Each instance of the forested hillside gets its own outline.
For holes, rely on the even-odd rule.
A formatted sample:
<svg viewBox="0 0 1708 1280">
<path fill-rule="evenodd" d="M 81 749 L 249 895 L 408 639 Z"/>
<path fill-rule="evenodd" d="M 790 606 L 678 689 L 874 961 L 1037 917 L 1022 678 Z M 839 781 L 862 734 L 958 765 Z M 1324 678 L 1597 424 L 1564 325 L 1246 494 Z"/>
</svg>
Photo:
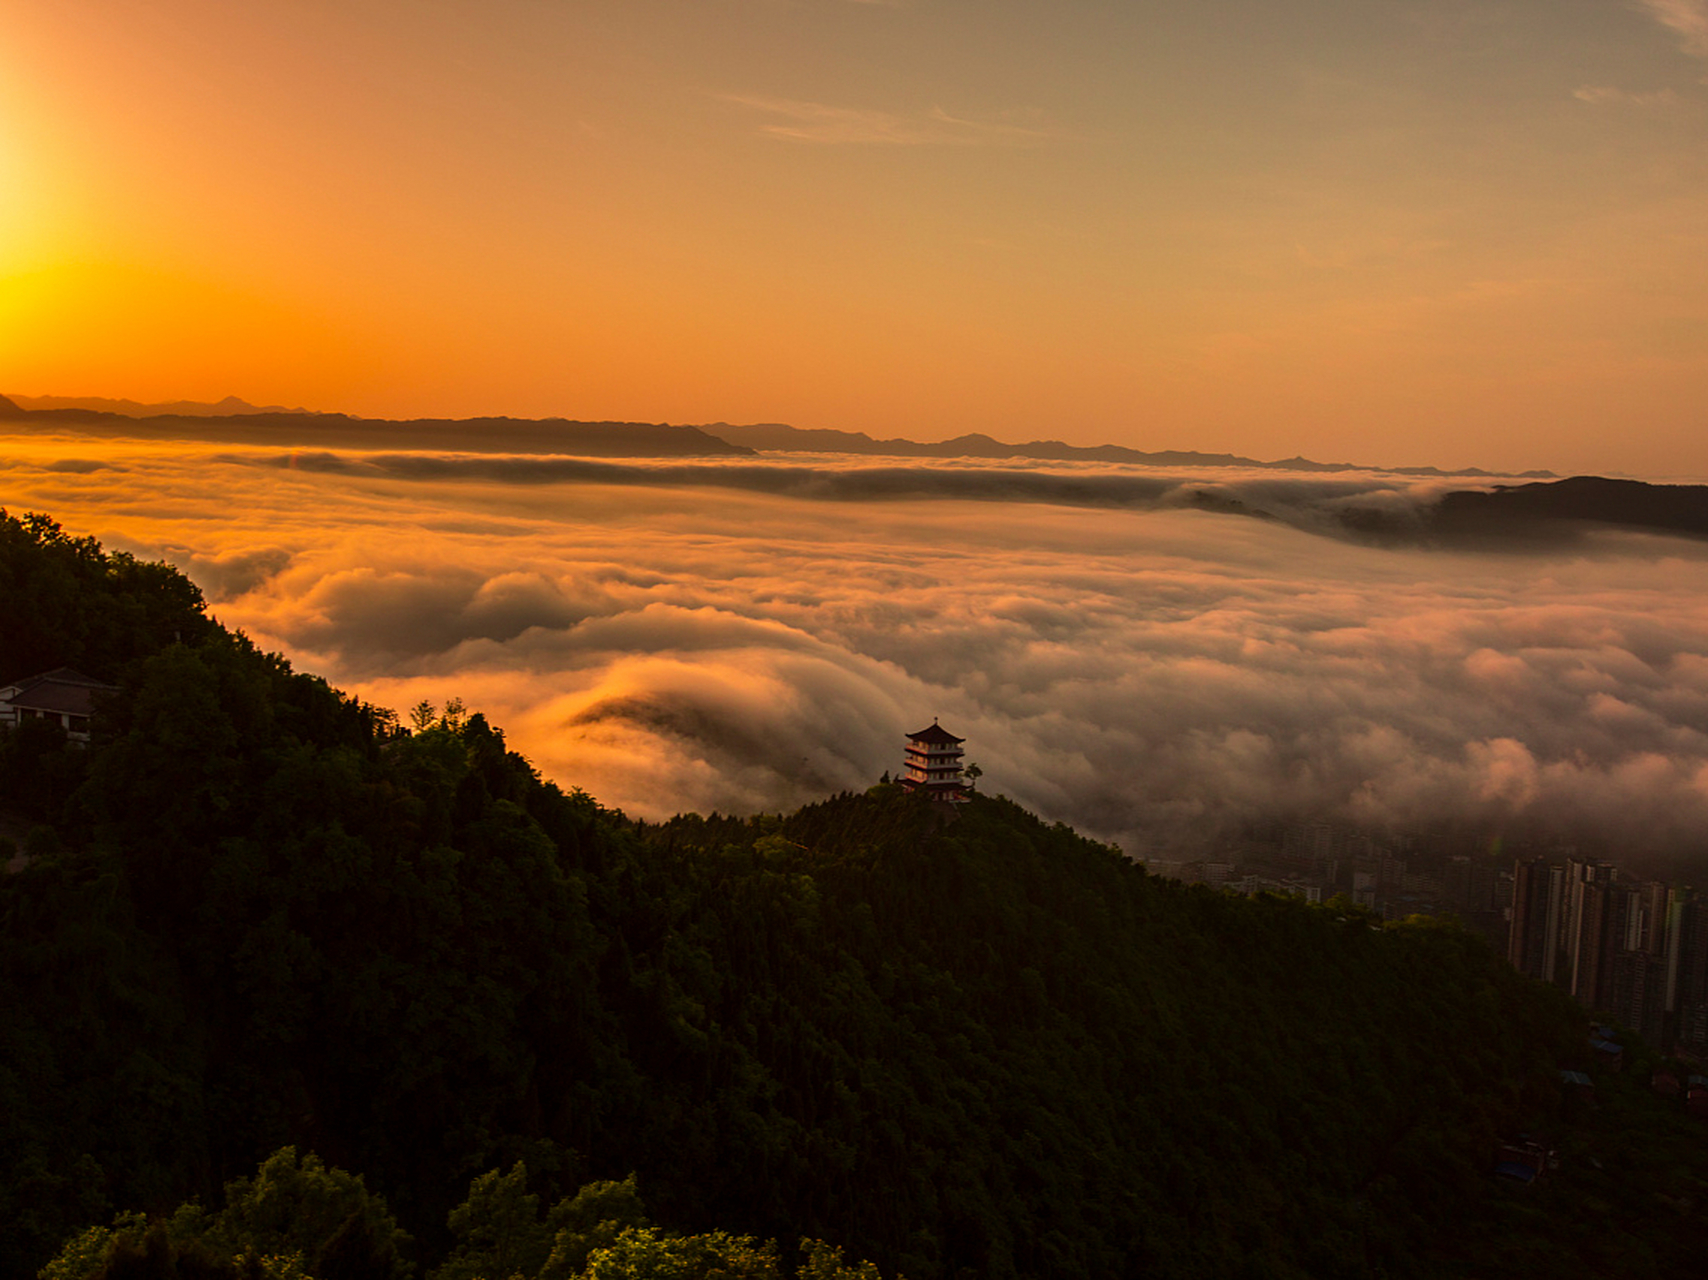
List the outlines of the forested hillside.
<svg viewBox="0 0 1708 1280">
<path fill-rule="evenodd" d="M 109 554 L 40 518 L 0 516 L 0 684 L 63 664 L 115 685 L 86 748 L 40 720 L 0 734 L 0 814 L 21 831 L 27 863 L 0 878 L 0 1274 L 29 1276 L 72 1240 L 51 1275 L 234 1274 L 381 1275 L 844 1275 L 835 1251 L 908 1276 L 1513 1276 L 1558 1271 L 1687 1275 L 1708 1244 L 1705 1136 L 1613 1081 L 1593 1111 L 1563 1094 L 1558 1070 L 1585 1057 L 1580 1015 L 1450 923 L 1386 925 L 1346 905 L 1239 899 L 1150 877 L 1115 852 L 987 796 L 952 814 L 886 784 L 783 815 L 639 824 L 543 781 L 479 713 L 418 707 L 407 722 L 341 694 L 208 620 L 197 589 L 171 569 Z M 1541 1185 L 1519 1189 L 1492 1176 L 1499 1141 L 1523 1129 L 1542 1132 L 1569 1157 Z"/>
</svg>

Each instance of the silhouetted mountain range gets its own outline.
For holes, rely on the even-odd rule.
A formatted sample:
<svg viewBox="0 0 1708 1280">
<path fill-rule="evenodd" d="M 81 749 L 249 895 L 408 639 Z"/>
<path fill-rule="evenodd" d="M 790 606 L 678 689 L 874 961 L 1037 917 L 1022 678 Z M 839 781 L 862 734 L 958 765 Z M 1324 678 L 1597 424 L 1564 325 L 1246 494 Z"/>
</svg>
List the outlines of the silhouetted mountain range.
<svg viewBox="0 0 1708 1280">
<path fill-rule="evenodd" d="M 1339 509 L 1338 521 L 1349 533 L 1378 541 L 1411 542 L 1420 537 L 1446 545 L 1519 549 L 1544 549 L 1577 540 L 1595 528 L 1613 527 L 1642 532 L 1700 537 L 1708 536 L 1708 485 L 1662 485 L 1626 479 L 1580 476 L 1548 483 L 1497 486 L 1490 490 L 1457 490 L 1444 494 L 1434 506 L 1424 509 L 1421 527 L 1411 513 L 1386 507 L 1350 505 Z"/>
<path fill-rule="evenodd" d="M 182 417 L 232 416 L 265 413 L 307 414 L 312 411 L 299 406 L 294 408 L 280 405 L 256 406 L 235 396 L 227 396 L 215 403 L 181 400 L 177 401 L 148 403 L 123 398 L 46 396 L 33 397 L 14 395 L 9 399 L 23 410 L 80 409 L 114 413 L 129 417 L 148 417 L 168 415 Z"/>
<path fill-rule="evenodd" d="M 775 423 L 737 425 L 720 422 L 701 426 L 490 417 L 463 419 L 371 419 L 272 406 L 261 409 L 231 395 L 214 404 L 185 401 L 155 404 L 101 398 L 0 396 L 0 419 L 34 421 L 147 438 L 192 438 L 237 443 L 279 443 L 366 448 L 446 448 L 477 452 L 569 453 L 596 456 L 669 456 L 755 453 L 761 450 L 906 457 L 1108 462 L 1152 466 L 1233 467 L 1331 473 L 1360 470 L 1383 470 L 1403 475 L 1484 477 L 1494 474 L 1477 467 L 1448 471 L 1433 467 L 1381 467 L 1343 462 L 1323 463 L 1299 456 L 1270 462 L 1234 454 L 1179 450 L 1143 451 L 1116 445 L 1078 446 L 1047 439 L 1011 445 L 977 432 L 934 443 L 895 438 L 879 440 L 861 432 L 801 428 Z M 1535 470 L 1519 473 L 1520 478 L 1552 479 L 1551 471 Z"/>
<path fill-rule="evenodd" d="M 704 428 L 724 440 L 759 450 L 828 452 L 888 456 L 945 458 L 960 457 L 1112 462 L 1151 466 L 1242 467 L 1324 472 L 1383 470 L 1405 475 L 1486 476 L 1494 474 L 1478 468 L 1445 471 L 1434 467 L 1378 467 L 1349 463 L 1323 463 L 1297 456 L 1285 460 L 1265 461 L 1234 454 L 1176 450 L 1144 451 L 1116 445 L 1077 446 L 1054 440 L 1007 444 L 981 433 L 966 434 L 941 443 L 923 443 L 897 438 L 878 440 L 864 433 L 825 429 L 802 429 L 782 424 L 733 425 L 719 422 Z M 1524 478 L 1552 478 L 1552 472 L 1538 470 L 1519 473 Z"/>
<path fill-rule="evenodd" d="M 1579 476 L 1555 482 L 1498 487 L 1491 491 L 1455 491 L 1444 496 L 1435 513 L 1436 532 L 1449 536 L 1472 536 L 1524 530 L 1537 531 L 1566 522 L 1586 522 L 1698 536 L 1708 535 L 1708 485 L 1658 485 L 1627 479 Z"/>
<path fill-rule="evenodd" d="M 660 424 L 490 417 L 461 419 L 370 419 L 335 413 L 248 411 L 232 413 L 172 413 L 141 417 L 106 410 L 72 407 L 30 410 L 0 395 L 0 419 L 112 437 L 166 440 L 194 440 L 262 446 L 546 454 L 610 457 L 692 456 L 751 456 L 754 450 L 720 440 L 697 427 Z"/>
</svg>

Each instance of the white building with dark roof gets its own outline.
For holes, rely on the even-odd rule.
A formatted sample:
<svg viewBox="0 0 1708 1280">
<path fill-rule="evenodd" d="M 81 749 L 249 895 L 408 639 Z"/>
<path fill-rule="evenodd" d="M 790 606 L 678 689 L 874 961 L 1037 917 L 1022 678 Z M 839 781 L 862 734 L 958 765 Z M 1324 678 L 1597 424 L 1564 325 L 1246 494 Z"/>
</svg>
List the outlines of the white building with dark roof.
<svg viewBox="0 0 1708 1280">
<path fill-rule="evenodd" d="M 95 701 L 101 694 L 117 693 L 117 687 L 88 677 L 68 668 L 59 668 L 0 688 L 0 726 L 14 727 L 26 720 L 43 719 L 54 721 L 62 727 L 71 741 L 87 743 L 90 739 L 90 721 Z"/>
</svg>

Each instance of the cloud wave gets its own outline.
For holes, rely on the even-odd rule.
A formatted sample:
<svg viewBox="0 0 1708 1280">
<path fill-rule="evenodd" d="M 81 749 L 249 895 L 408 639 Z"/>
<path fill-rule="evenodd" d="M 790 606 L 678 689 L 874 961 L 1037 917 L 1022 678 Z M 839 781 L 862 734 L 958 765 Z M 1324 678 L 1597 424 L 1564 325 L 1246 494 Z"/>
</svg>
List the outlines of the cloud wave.
<svg viewBox="0 0 1708 1280">
<path fill-rule="evenodd" d="M 1446 481 L 1427 483 L 1385 474 L 1292 475 L 1218 467 L 1213 474 L 1178 474 L 1152 468 L 1062 464 L 1025 467 L 960 461 L 924 465 L 914 462 L 877 466 L 831 459 L 817 465 L 788 462 L 633 463 L 533 455 L 357 454 L 300 451 L 266 456 L 222 455 L 221 461 L 302 471 L 432 482 L 469 481 L 514 485 L 587 484 L 632 487 L 709 487 L 811 501 L 851 502 L 966 501 L 1136 508 L 1192 508 L 1273 519 L 1314 532 L 1339 535 L 1378 531 L 1387 536 L 1421 532 L 1429 505 L 1446 489 Z"/>
</svg>

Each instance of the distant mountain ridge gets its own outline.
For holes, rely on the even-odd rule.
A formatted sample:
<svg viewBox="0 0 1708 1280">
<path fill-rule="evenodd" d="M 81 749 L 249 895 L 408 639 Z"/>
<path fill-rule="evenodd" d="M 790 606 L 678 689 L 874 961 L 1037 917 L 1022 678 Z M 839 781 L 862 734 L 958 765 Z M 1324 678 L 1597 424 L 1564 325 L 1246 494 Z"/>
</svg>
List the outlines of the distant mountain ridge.
<svg viewBox="0 0 1708 1280">
<path fill-rule="evenodd" d="M 146 403 L 133 400 L 101 397 L 31 396 L 12 395 L 9 400 L 22 410 L 82 409 L 139 418 L 161 416 L 192 417 L 236 416 L 269 413 L 306 414 L 312 412 L 304 407 L 256 406 L 238 397 L 229 395 L 214 403 L 183 400 L 168 402 Z"/>
<path fill-rule="evenodd" d="M 863 432 L 799 428 L 781 423 L 684 425 L 490 417 L 459 419 L 373 419 L 275 406 L 258 407 L 231 395 L 216 403 L 183 401 L 149 404 L 121 398 L 0 396 L 0 417 L 114 428 L 110 434 L 138 434 L 136 423 L 152 424 L 147 437 L 212 439 L 237 443 L 261 443 L 257 436 L 296 433 L 295 443 L 366 448 L 435 447 L 480 452 L 569 452 L 607 456 L 751 455 L 761 451 L 835 453 L 867 456 L 1105 462 L 1146 466 L 1233 467 L 1328 473 L 1373 470 L 1411 476 L 1557 478 L 1547 469 L 1495 474 L 1481 468 L 1393 467 L 1293 458 L 1267 461 L 1234 454 L 1181 450 L 1144 451 L 1117 445 L 1077 446 L 1053 439 L 1010 444 L 978 432 L 939 442 L 875 438 Z M 401 430 L 425 434 L 427 439 L 403 445 L 396 435 Z"/>
<path fill-rule="evenodd" d="M 1055 440 L 1036 440 L 1021 444 L 1008 444 L 981 433 L 968 433 L 940 443 L 924 443 L 898 438 L 878 440 L 864 433 L 827 429 L 803 429 L 776 423 L 737 425 L 717 422 L 703 428 L 725 440 L 758 450 L 823 452 L 891 456 L 945 458 L 961 457 L 1110 462 L 1152 466 L 1239 467 L 1326 472 L 1377 470 L 1406 475 L 1487 477 L 1495 474 L 1477 467 L 1449 471 L 1434 467 L 1384 467 L 1351 463 L 1322 463 L 1299 456 L 1283 460 L 1265 461 L 1234 454 L 1176 450 L 1144 451 L 1116 445 L 1078 446 Z M 1555 474 L 1542 469 L 1516 473 L 1520 478 L 1551 479 Z"/>
<path fill-rule="evenodd" d="M 1708 537 L 1708 485 L 1660 485 L 1625 479 L 1579 476 L 1554 482 L 1495 487 L 1492 491 L 1459 490 L 1445 494 L 1435 509 L 1434 531 L 1448 539 L 1474 539 L 1491 536 L 1545 537 L 1565 524 L 1598 524 L 1668 534 Z"/>
<path fill-rule="evenodd" d="M 0 395 L 0 420 L 71 429 L 103 436 L 160 440 L 192 440 L 284 448 L 418 450 L 624 457 L 752 456 L 755 450 L 721 440 L 697 427 L 663 424 L 493 417 L 461 419 L 367 419 L 338 413 L 256 410 L 234 413 L 169 413 L 142 417 L 106 410 L 77 407 L 30 409 Z"/>
</svg>

